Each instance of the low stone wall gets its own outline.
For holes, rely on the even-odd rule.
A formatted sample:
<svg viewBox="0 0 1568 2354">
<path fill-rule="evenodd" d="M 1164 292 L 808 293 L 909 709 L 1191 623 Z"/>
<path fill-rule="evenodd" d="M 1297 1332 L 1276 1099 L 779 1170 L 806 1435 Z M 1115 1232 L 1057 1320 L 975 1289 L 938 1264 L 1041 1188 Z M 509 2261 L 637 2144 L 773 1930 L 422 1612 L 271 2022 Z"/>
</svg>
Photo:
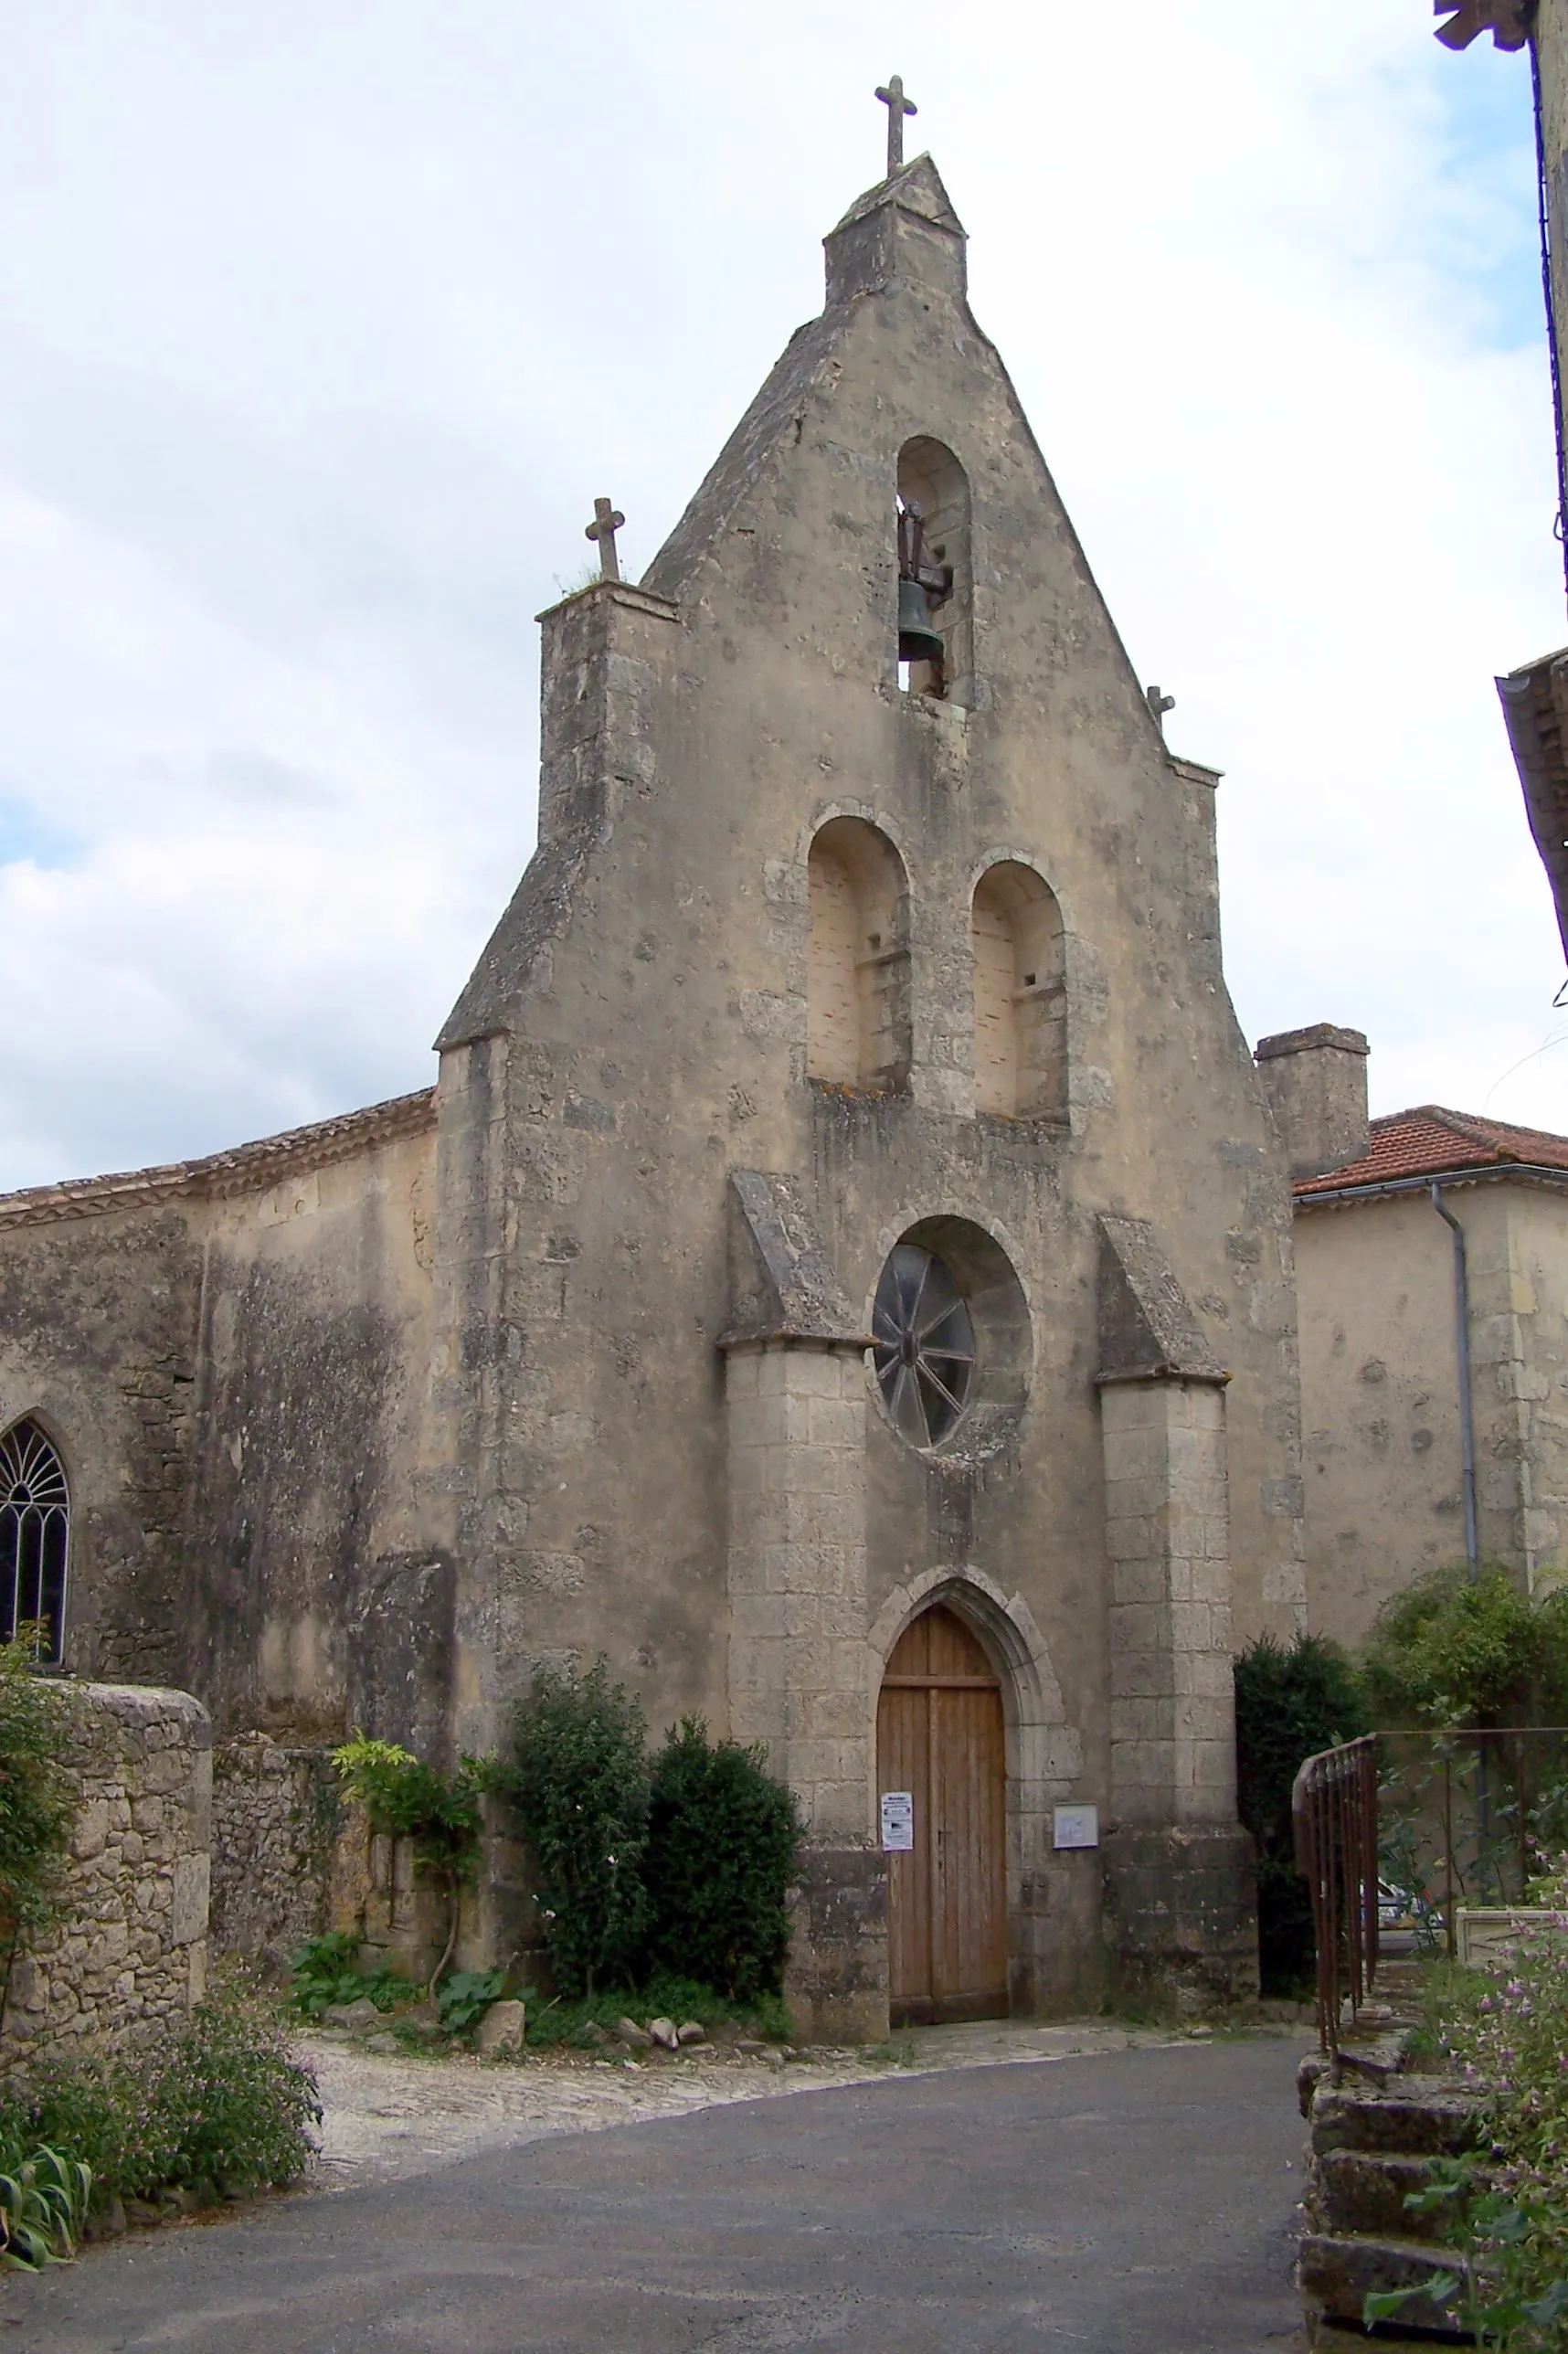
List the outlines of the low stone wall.
<svg viewBox="0 0 1568 2354">
<path fill-rule="evenodd" d="M 0 2040 L 0 2066 L 48 2052 L 115 2046 L 144 2035 L 161 2020 L 182 2014 L 202 1997 L 206 1984 L 212 1763 L 210 1722 L 201 1703 L 185 1692 L 156 1688 L 69 1683 L 62 1687 L 73 1717 L 69 1763 L 82 1793 L 64 1888 L 51 1926 L 21 1941 L 12 1967 Z"/>
<path fill-rule="evenodd" d="M 256 1960 L 273 1976 L 283 1975 L 295 1950 L 329 1926 L 339 1812 L 329 1752 L 323 1748 L 285 1748 L 260 1732 L 222 1743 L 214 1752 L 211 1935 L 215 1950 Z"/>
</svg>

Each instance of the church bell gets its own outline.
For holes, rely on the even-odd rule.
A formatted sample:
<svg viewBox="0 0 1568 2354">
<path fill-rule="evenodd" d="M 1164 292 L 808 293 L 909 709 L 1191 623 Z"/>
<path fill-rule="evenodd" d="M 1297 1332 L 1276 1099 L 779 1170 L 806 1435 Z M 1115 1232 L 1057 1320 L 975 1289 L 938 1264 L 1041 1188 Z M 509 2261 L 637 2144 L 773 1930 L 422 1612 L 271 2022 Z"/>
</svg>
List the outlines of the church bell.
<svg viewBox="0 0 1568 2354">
<path fill-rule="evenodd" d="M 944 652 L 944 641 L 931 627 L 927 593 L 918 579 L 902 577 L 899 581 L 898 635 L 898 661 L 913 663 L 940 662 Z"/>
</svg>

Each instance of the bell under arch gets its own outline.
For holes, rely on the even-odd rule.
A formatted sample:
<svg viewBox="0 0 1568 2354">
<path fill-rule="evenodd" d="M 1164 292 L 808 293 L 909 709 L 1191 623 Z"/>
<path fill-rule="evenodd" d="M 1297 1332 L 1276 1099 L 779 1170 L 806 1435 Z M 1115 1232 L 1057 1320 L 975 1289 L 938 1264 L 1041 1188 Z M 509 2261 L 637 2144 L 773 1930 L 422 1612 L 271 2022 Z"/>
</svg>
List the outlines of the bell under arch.
<svg viewBox="0 0 1568 2354">
<path fill-rule="evenodd" d="M 970 700 L 974 663 L 972 619 L 969 488 L 965 472 L 950 448 L 924 434 L 908 440 L 899 452 L 896 475 L 899 606 L 899 684 L 909 695 L 965 704 Z"/>
</svg>

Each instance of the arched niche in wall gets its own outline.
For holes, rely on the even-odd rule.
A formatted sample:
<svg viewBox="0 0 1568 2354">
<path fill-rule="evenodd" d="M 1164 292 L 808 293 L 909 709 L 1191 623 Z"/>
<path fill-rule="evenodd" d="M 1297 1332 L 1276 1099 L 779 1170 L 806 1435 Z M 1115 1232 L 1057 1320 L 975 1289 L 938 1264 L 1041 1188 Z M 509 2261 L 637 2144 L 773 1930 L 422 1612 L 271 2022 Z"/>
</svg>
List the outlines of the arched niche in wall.
<svg viewBox="0 0 1568 2354">
<path fill-rule="evenodd" d="M 828 821 L 813 838 L 809 854 L 808 1075 L 816 1079 L 864 1089 L 900 1089 L 907 1081 L 910 1057 L 909 972 L 906 885 L 902 862 L 886 836 L 863 820 L 842 817 Z"/>
<path fill-rule="evenodd" d="M 1063 925 L 1058 905 L 1048 886 L 1032 868 L 1011 860 L 990 866 L 976 885 L 972 905 L 975 1095 L 977 1111 L 1009 1118 L 1065 1118 L 1067 1108 L 1066 1006 Z"/>
<path fill-rule="evenodd" d="M 974 667 L 969 492 L 966 473 L 952 451 L 937 440 L 922 435 L 904 444 L 897 463 L 899 575 L 902 609 L 910 578 L 918 584 L 927 624 L 941 648 L 927 660 L 899 661 L 900 684 L 911 693 L 964 704 L 969 700 Z"/>
</svg>

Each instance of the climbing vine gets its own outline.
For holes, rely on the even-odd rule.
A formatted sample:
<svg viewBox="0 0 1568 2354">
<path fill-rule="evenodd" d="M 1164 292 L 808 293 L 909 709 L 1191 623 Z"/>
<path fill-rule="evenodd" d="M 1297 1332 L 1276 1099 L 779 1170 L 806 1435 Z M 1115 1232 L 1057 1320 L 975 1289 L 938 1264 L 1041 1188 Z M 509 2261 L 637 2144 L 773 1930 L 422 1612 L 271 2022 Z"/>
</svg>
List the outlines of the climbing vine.
<svg viewBox="0 0 1568 2354">
<path fill-rule="evenodd" d="M 354 1738 L 333 1752 L 333 1762 L 344 1795 L 363 1806 L 370 1832 L 411 1841 L 415 1868 L 442 1891 L 447 1909 L 447 1941 L 426 1989 L 432 1994 L 450 1963 L 457 1941 L 462 1889 L 477 1876 L 482 1829 L 482 1802 L 491 1779 L 491 1769 L 482 1761 L 464 1756 L 454 1772 L 446 1775 L 397 1744 L 372 1739 L 356 1731 Z"/>
</svg>

